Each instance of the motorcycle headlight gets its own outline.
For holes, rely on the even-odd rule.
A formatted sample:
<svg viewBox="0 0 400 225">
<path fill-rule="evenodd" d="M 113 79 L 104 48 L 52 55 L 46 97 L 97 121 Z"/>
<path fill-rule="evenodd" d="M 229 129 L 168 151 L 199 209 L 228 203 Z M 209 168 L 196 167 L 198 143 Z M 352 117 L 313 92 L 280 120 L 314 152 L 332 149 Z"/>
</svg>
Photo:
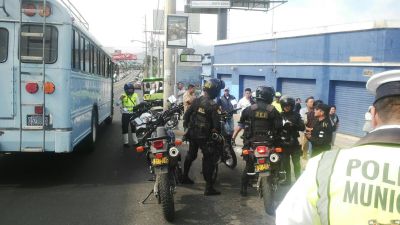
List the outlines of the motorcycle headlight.
<svg viewBox="0 0 400 225">
<path fill-rule="evenodd" d="M 270 160 L 273 164 L 274 163 L 278 162 L 280 158 L 278 154 L 274 153 L 273 152 L 270 156 Z"/>
</svg>

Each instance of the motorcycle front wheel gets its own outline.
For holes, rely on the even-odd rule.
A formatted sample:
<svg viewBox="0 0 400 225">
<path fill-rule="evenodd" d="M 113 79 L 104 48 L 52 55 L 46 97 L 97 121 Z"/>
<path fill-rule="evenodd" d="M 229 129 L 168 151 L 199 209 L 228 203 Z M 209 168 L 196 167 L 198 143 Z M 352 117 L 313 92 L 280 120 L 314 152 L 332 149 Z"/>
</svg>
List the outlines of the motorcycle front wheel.
<svg viewBox="0 0 400 225">
<path fill-rule="evenodd" d="M 261 177 L 261 192 L 264 204 L 264 208 L 266 213 L 269 215 L 273 215 L 275 214 L 274 201 L 274 192 L 272 189 L 271 185 L 268 181 L 268 177 Z"/>
<path fill-rule="evenodd" d="M 172 188 L 168 174 L 169 173 L 164 173 L 166 174 L 159 174 L 159 194 L 161 202 L 163 214 L 165 219 L 170 222 L 174 220 L 174 212 L 175 214 L 174 205 L 174 201 Z"/>
</svg>

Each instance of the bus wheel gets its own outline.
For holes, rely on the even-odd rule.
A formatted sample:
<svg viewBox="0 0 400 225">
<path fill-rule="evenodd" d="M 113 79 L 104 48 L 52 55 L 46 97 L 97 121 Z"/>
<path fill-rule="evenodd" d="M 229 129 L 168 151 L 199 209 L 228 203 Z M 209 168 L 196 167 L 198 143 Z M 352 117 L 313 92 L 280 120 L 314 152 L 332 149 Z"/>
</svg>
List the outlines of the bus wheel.
<svg viewBox="0 0 400 225">
<path fill-rule="evenodd" d="M 91 130 L 90 134 L 85 138 L 87 138 L 86 142 L 85 149 L 87 152 L 91 152 L 95 150 L 95 144 L 97 139 L 98 133 L 98 121 L 97 112 L 95 111 L 93 111 L 91 121 Z"/>
<path fill-rule="evenodd" d="M 113 116 L 111 115 L 105 119 L 105 123 L 108 125 L 111 125 L 113 120 Z"/>
</svg>

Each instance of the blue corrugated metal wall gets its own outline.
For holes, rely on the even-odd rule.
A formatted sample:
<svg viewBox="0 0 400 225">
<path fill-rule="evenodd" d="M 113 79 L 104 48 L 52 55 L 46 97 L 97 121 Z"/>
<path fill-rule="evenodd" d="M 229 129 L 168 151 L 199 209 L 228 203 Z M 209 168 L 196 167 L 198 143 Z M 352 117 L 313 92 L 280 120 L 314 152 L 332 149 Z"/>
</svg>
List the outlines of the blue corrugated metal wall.
<svg viewBox="0 0 400 225">
<path fill-rule="evenodd" d="M 239 93 L 238 97 L 239 99 L 243 97 L 244 89 L 247 88 L 251 88 L 253 92 L 254 91 L 255 91 L 257 87 L 262 85 L 266 85 L 265 77 L 263 76 L 254 76 L 244 75 L 240 75 L 239 82 Z"/>
<path fill-rule="evenodd" d="M 372 104 L 374 100 L 374 96 L 366 90 L 364 82 L 355 82 L 333 81 L 332 86 L 333 104 L 336 105 L 337 111 L 339 118 L 339 127 L 338 132 L 358 136 L 362 136 L 365 134 L 362 130 L 364 123 L 364 115 L 368 108 Z"/>
<path fill-rule="evenodd" d="M 314 79 L 289 79 L 283 78 L 285 79 L 279 79 L 278 84 L 278 88 L 280 85 L 279 91 L 281 91 L 281 94 L 285 96 L 289 96 L 295 99 L 300 98 L 304 104 L 305 99 L 311 96 L 315 96 L 315 87 L 316 83 Z"/>
</svg>

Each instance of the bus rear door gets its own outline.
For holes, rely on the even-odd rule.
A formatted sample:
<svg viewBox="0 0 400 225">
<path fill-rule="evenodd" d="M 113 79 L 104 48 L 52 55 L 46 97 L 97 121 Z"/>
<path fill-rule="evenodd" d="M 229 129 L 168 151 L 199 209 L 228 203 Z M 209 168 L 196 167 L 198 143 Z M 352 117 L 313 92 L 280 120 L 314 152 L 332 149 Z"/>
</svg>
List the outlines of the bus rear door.
<svg viewBox="0 0 400 225">
<path fill-rule="evenodd" d="M 12 151 L 19 150 L 19 142 L 15 140 L 19 140 L 19 136 L 15 130 L 19 125 L 19 118 L 18 120 L 15 105 L 16 98 L 15 93 L 17 82 L 16 59 L 15 51 L 18 47 L 17 42 L 15 39 L 15 31 L 16 33 L 15 23 L 11 22 L 0 22 L 0 131 L 4 134 L 0 136 L 0 151 Z"/>
<path fill-rule="evenodd" d="M 14 118 L 14 78 L 15 80 L 14 71 L 14 48 L 16 48 L 14 41 L 14 23 L 1 23 L 0 26 L 0 86 L 0 107 L 1 105 L 0 116 L 1 120 L 10 120 Z"/>
</svg>

